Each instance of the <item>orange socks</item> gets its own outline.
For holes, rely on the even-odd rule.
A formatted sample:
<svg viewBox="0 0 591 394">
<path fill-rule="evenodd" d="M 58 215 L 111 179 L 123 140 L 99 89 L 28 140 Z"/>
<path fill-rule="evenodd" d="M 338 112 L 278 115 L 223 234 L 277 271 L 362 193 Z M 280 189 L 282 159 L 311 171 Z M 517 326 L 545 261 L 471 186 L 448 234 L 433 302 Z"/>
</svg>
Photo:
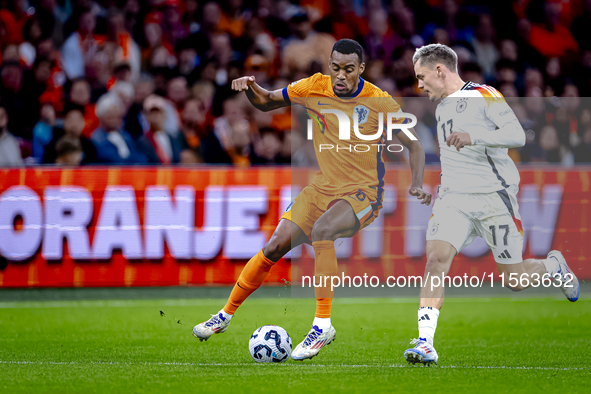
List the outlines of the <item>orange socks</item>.
<svg viewBox="0 0 591 394">
<path fill-rule="evenodd" d="M 227 313 L 233 315 L 237 309 L 249 295 L 259 288 L 266 278 L 270 270 L 276 263 L 265 257 L 261 249 L 255 256 L 251 258 L 242 271 L 235 286 L 234 287 L 226 304 L 223 309 Z"/>
<path fill-rule="evenodd" d="M 313 245 L 315 252 L 315 280 L 317 284 L 321 282 L 321 277 L 328 276 L 338 276 L 336 252 L 333 241 L 316 241 L 311 244 Z M 321 287 L 315 287 L 316 305 L 316 310 L 315 317 L 322 318 L 330 318 L 332 300 L 334 292 L 331 288 L 331 281 L 330 278 L 324 282 L 325 286 Z"/>
<path fill-rule="evenodd" d="M 261 249 L 258 254 L 251 258 L 242 271 L 235 286 L 234 287 L 226 304 L 223 309 L 228 314 L 233 315 L 237 309 L 255 290 L 259 288 L 266 278 L 270 270 L 276 263 L 265 257 Z M 338 275 L 336 254 L 333 241 L 316 241 L 312 243 L 315 251 L 315 279 L 316 283 L 320 283 L 321 277 Z M 315 287 L 315 294 L 317 302 L 315 317 L 322 318 L 330 318 L 331 305 L 334 292 L 331 288 L 331 282 L 329 278 L 323 287 Z"/>
</svg>

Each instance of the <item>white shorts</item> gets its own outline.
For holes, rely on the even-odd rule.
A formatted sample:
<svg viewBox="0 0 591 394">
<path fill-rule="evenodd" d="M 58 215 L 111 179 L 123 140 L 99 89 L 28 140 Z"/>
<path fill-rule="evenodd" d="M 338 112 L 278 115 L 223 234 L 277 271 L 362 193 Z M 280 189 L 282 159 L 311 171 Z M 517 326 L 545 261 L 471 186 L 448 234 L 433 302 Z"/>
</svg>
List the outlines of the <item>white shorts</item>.
<svg viewBox="0 0 591 394">
<path fill-rule="evenodd" d="M 434 240 L 446 241 L 452 245 L 458 253 L 473 242 L 477 236 L 482 237 L 486 242 L 492 251 L 496 262 L 500 264 L 514 264 L 522 262 L 523 238 L 523 232 L 516 197 L 518 186 L 512 185 L 508 188 L 493 193 L 469 194 L 443 193 L 435 202 L 429 223 L 426 237 L 427 241 Z"/>
</svg>

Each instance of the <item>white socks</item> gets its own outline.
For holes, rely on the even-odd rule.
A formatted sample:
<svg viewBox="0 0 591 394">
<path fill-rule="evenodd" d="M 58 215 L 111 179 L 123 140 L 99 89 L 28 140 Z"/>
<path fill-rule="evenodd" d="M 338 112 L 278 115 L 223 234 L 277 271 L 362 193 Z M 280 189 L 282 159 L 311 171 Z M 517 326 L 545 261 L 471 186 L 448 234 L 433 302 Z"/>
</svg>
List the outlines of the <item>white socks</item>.
<svg viewBox="0 0 591 394">
<path fill-rule="evenodd" d="M 226 313 L 223 309 L 218 312 L 218 316 L 220 313 L 226 321 L 227 320 L 229 322 L 233 316 L 233 315 Z"/>
<path fill-rule="evenodd" d="M 429 307 L 422 307 L 418 309 L 418 318 L 419 338 L 424 339 L 431 344 L 433 344 L 434 335 L 436 330 L 437 324 L 437 320 L 439 316 L 439 310 L 435 308 Z"/>
<path fill-rule="evenodd" d="M 329 318 L 323 318 L 315 317 L 313 322 L 313 326 L 316 326 L 324 332 L 325 331 L 331 327 L 331 319 Z"/>
<path fill-rule="evenodd" d="M 558 261 L 554 258 L 547 258 L 541 260 L 544 265 L 546 269 L 546 271 L 551 277 L 559 271 L 559 265 Z"/>
</svg>

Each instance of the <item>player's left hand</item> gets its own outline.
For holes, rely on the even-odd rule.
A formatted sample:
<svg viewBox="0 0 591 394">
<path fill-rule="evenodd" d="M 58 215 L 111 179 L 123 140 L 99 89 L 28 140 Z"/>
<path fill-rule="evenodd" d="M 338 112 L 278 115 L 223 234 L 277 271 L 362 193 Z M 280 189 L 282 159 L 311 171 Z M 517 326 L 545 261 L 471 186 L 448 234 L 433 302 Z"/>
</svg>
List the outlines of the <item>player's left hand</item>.
<svg viewBox="0 0 591 394">
<path fill-rule="evenodd" d="M 459 132 L 455 131 L 447 138 L 446 142 L 448 147 L 455 146 L 458 152 L 461 149 L 462 147 L 471 145 L 471 139 L 469 134 L 465 132 Z"/>
<path fill-rule="evenodd" d="M 421 204 L 430 205 L 432 197 L 433 196 L 429 193 L 425 192 L 422 188 L 412 186 L 409 190 L 409 194 L 413 196 L 416 196 L 421 202 Z"/>
</svg>

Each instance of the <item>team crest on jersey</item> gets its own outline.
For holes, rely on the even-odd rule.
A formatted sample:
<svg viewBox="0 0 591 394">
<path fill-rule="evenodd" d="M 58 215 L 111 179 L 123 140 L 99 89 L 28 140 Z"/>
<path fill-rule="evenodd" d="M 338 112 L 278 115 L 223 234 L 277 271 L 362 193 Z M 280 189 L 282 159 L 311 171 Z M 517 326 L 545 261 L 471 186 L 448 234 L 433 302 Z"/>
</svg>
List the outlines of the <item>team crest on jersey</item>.
<svg viewBox="0 0 591 394">
<path fill-rule="evenodd" d="M 369 109 L 362 105 L 358 105 L 360 106 L 355 106 L 353 111 L 353 115 L 357 117 L 358 123 L 360 125 L 366 123 L 368 119 L 369 115 Z"/>
<path fill-rule="evenodd" d="M 438 229 L 438 224 L 436 223 L 432 225 L 430 231 L 430 235 L 433 235 L 437 233 Z"/>
<path fill-rule="evenodd" d="M 456 108 L 457 113 L 461 113 L 462 112 L 466 109 L 467 105 L 467 100 L 464 98 L 459 101 Z"/>
</svg>

